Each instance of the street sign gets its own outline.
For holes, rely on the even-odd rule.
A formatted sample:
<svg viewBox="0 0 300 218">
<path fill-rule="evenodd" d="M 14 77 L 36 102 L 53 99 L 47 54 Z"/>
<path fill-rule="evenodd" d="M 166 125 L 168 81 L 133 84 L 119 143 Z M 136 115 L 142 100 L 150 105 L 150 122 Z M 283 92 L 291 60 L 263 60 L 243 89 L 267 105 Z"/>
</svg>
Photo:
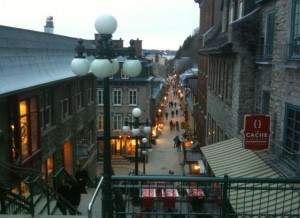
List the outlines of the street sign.
<svg viewBox="0 0 300 218">
<path fill-rule="evenodd" d="M 243 146 L 245 149 L 256 150 L 263 150 L 268 149 L 271 132 L 270 128 L 271 120 L 269 115 L 245 115 L 244 118 L 244 128 L 241 132 L 243 135 Z"/>
</svg>

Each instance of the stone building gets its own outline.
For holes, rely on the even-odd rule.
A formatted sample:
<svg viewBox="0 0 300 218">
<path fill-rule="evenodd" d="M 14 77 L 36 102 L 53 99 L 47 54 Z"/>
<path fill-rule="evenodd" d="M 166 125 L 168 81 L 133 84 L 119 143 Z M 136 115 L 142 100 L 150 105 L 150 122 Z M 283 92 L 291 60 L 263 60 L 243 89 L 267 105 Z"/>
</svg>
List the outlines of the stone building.
<svg viewBox="0 0 300 218">
<path fill-rule="evenodd" d="M 286 176 L 290 176 L 299 175 L 300 169 L 300 157 L 299 153 L 300 135 L 300 131 L 299 127 L 300 119 L 299 115 L 300 109 L 300 88 L 299 65 L 300 50 L 299 49 L 299 38 L 300 36 L 298 23 L 300 22 L 299 9 L 300 1 L 256 1 L 260 8 L 260 15 L 261 23 L 259 33 L 259 44 L 256 54 L 256 64 L 255 77 L 256 75 L 255 89 L 256 93 L 255 98 L 255 113 L 270 114 L 272 122 L 272 138 L 269 151 L 267 153 L 271 158 L 273 164 L 279 167 Z"/>
<path fill-rule="evenodd" d="M 0 26 L 0 143 L 1 183 L 19 186 L 28 175 L 42 175 L 42 178 L 51 182 L 53 175 L 63 168 L 72 176 L 80 163 L 83 168 L 90 170 L 90 175 L 93 179 L 97 149 L 96 144 L 95 119 L 96 111 L 95 98 L 96 80 L 90 75 L 78 78 L 71 72 L 70 64 L 75 54 L 74 50 L 77 39 L 46 33 L 8 27 Z M 22 169 L 22 173 L 17 175 L 11 168 Z"/>
<path fill-rule="evenodd" d="M 123 73 L 122 66 L 126 58 L 121 56 L 117 57 L 120 67 L 118 72 L 109 78 L 109 91 L 111 102 L 110 109 L 111 117 L 110 121 L 111 131 L 111 137 L 110 142 L 112 155 L 119 155 L 130 159 L 135 157 L 136 142 L 134 137 L 132 137 L 131 133 L 123 133 L 123 127 L 126 121 L 133 122 L 132 110 L 138 106 L 142 112 L 140 119 L 140 123 L 144 123 L 148 120 L 150 124 L 154 127 L 157 108 L 157 105 L 160 100 L 161 96 L 158 92 L 162 91 L 162 87 L 159 87 L 159 91 L 157 91 L 157 81 L 153 72 L 153 64 L 151 60 L 144 57 L 142 57 L 142 41 L 138 39 L 133 41 L 136 49 L 136 57 L 138 57 L 142 65 L 142 72 L 136 77 L 129 77 Z M 97 102 L 98 132 L 97 132 L 99 143 L 99 159 L 101 159 L 103 155 L 104 141 L 104 113 L 103 96 L 104 92 L 103 85 L 104 80 L 98 78 L 97 85 Z M 123 39 L 113 40 L 115 47 L 120 48 L 124 48 Z M 148 138 L 148 142 L 150 144 L 151 134 L 143 136 Z"/>
<path fill-rule="evenodd" d="M 243 146 L 242 141 L 245 115 L 269 115 L 271 119 L 270 127 L 272 133 L 268 150 L 255 152 L 269 164 L 286 176 L 295 176 L 299 171 L 299 130 L 298 125 L 300 121 L 299 116 L 299 80 L 298 71 L 299 49 L 299 35 L 298 31 L 299 15 L 297 9 L 300 5 L 300 1 L 289 1 L 281 0 L 277 1 L 259 0 L 248 1 L 242 0 L 229 0 L 219 1 L 209 0 L 205 1 L 197 0 L 201 11 L 200 26 L 201 33 L 199 55 L 199 98 L 198 119 L 199 127 L 196 131 L 203 131 L 201 127 L 205 126 L 205 136 L 201 141 L 207 145 L 222 142 L 227 139 L 236 138 L 240 139 L 240 146 Z"/>
</svg>

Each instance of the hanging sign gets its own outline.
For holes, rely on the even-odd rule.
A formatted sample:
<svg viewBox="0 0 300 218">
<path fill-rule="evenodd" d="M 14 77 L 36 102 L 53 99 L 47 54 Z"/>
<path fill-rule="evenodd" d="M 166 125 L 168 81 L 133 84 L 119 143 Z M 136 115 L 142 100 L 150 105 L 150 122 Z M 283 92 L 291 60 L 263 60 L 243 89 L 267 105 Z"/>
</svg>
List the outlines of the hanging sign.
<svg viewBox="0 0 300 218">
<path fill-rule="evenodd" d="M 243 146 L 245 149 L 256 150 L 263 150 L 268 149 L 271 132 L 270 128 L 271 120 L 269 115 L 245 115 L 244 118 L 244 128 L 241 132 L 243 135 Z"/>
</svg>

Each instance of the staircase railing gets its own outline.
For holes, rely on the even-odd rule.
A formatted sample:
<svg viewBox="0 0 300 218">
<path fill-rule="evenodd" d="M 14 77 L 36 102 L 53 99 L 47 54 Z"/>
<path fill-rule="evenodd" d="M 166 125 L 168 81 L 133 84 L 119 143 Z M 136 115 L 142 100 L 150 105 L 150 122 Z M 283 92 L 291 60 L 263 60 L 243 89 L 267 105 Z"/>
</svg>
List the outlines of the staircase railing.
<svg viewBox="0 0 300 218">
<path fill-rule="evenodd" d="M 91 200 L 88 206 L 88 218 L 92 218 L 92 208 L 94 204 L 95 200 L 98 195 L 99 192 L 102 185 L 102 183 L 104 178 L 103 175 L 100 179 L 99 183 L 98 184 Z"/>
<path fill-rule="evenodd" d="M 34 209 L 43 196 L 47 199 L 45 203 L 46 204 L 42 206 L 40 213 L 47 209 L 47 214 L 50 215 L 54 213 L 56 209 L 56 205 L 51 211 L 50 204 L 51 201 L 55 201 L 55 202 L 59 201 L 68 209 L 74 211 L 75 216 L 76 215 L 81 215 L 81 212 L 80 212 L 69 203 L 63 196 L 59 195 L 56 190 L 47 183 L 40 178 L 41 177 L 32 178 L 28 177 L 25 182 L 28 184 L 31 193 L 29 197 L 30 201 L 33 206 Z M 33 211 L 32 214 L 34 215 L 36 211 Z"/>
<path fill-rule="evenodd" d="M 72 183 L 77 183 L 76 179 L 68 173 L 65 169 L 65 167 L 64 169 L 63 167 L 59 169 L 53 176 L 53 187 L 56 191 L 57 189 L 62 183 L 63 179 L 65 179 L 69 181 L 72 181 Z"/>
<path fill-rule="evenodd" d="M 1 183 L 0 184 L 0 200 L 1 204 L 0 208 L 0 214 L 14 214 L 18 213 L 27 214 L 31 214 L 32 210 L 32 204 L 30 204 L 30 202 L 22 196 L 18 194 L 12 192 L 11 190 Z"/>
</svg>

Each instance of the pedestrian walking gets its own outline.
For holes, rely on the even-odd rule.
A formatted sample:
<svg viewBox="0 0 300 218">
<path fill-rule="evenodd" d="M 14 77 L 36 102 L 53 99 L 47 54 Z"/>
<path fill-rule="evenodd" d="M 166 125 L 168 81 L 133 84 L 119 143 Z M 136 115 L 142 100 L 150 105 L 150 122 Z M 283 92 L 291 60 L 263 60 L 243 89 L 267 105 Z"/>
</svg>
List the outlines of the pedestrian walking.
<svg viewBox="0 0 300 218">
<path fill-rule="evenodd" d="M 62 179 L 62 183 L 60 186 L 57 190 L 57 191 L 59 195 L 57 202 L 57 206 L 64 215 L 67 215 L 67 210 L 68 210 L 70 215 L 75 215 L 75 211 L 78 207 L 80 203 L 81 198 L 80 191 L 77 183 L 69 179 L 65 178 Z M 73 208 L 67 205 L 65 201 L 68 201 Z"/>
<path fill-rule="evenodd" d="M 61 185 L 58 187 L 57 192 L 59 194 L 58 199 L 56 205 L 58 209 L 59 207 L 59 209 L 63 215 L 67 215 L 67 210 L 66 203 L 64 201 L 68 200 L 66 198 L 68 197 L 66 197 L 69 193 L 69 185 L 67 184 L 65 179 L 63 178 L 61 182 Z"/>
<path fill-rule="evenodd" d="M 175 126 L 176 130 L 179 131 L 179 123 L 180 122 L 176 121 Z"/>
<path fill-rule="evenodd" d="M 75 208 L 76 210 L 79 206 L 81 198 L 80 190 L 78 184 L 77 184 L 73 182 L 73 184 L 71 185 L 69 197 L 68 201 L 72 204 L 73 208 L 70 208 L 69 211 L 70 215 L 75 215 Z"/>
<path fill-rule="evenodd" d="M 178 116 L 178 109 L 176 109 L 175 112 L 176 116 Z"/>
<path fill-rule="evenodd" d="M 174 118 L 174 110 L 171 111 L 172 118 Z"/>
<path fill-rule="evenodd" d="M 168 112 L 167 113 L 166 111 L 165 116 L 168 121 Z"/>
<path fill-rule="evenodd" d="M 171 108 L 173 108 L 173 102 L 171 100 Z"/>
<path fill-rule="evenodd" d="M 174 102 L 174 106 L 176 109 L 176 102 Z"/>
<path fill-rule="evenodd" d="M 80 191 L 80 193 L 87 193 L 86 188 L 88 180 L 88 172 L 86 170 L 82 169 L 80 165 L 78 165 L 78 169 L 75 175 L 76 180 L 77 180 Z"/>
<path fill-rule="evenodd" d="M 179 136 L 177 136 L 179 135 L 175 136 L 174 140 L 175 146 L 177 149 L 177 151 L 181 151 L 181 142 Z"/>
<path fill-rule="evenodd" d="M 171 132 L 173 129 L 173 125 L 174 125 L 172 120 L 170 120 L 170 128 Z"/>
<path fill-rule="evenodd" d="M 177 148 L 179 143 L 180 143 L 180 140 L 178 135 L 176 136 L 175 136 L 173 140 L 174 140 L 174 148 Z"/>
</svg>

